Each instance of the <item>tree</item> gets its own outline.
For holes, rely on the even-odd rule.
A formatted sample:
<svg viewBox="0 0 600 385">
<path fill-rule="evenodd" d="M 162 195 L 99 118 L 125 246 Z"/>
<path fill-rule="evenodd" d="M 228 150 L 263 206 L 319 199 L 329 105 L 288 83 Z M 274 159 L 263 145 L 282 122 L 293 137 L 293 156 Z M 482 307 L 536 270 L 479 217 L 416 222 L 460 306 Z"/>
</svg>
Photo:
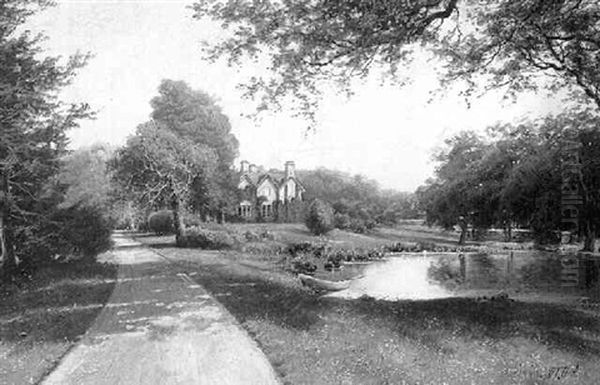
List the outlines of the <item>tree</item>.
<svg viewBox="0 0 600 385">
<path fill-rule="evenodd" d="M 419 189 L 418 194 L 421 203 L 427 214 L 427 222 L 449 228 L 458 223 L 463 230 L 460 241 L 464 241 L 464 231 L 468 225 L 484 230 L 492 226 L 514 223 L 531 228 L 537 245 L 557 242 L 563 214 L 565 151 L 569 145 L 567 138 L 579 145 L 576 158 L 581 160 L 581 174 L 574 179 L 575 189 L 569 187 L 566 192 L 578 191 L 581 196 L 581 202 L 577 208 L 580 234 L 584 237 L 584 250 L 592 251 L 600 228 L 599 214 L 600 169 L 598 149 L 600 138 L 597 128 L 600 121 L 597 115 L 587 112 L 569 112 L 561 115 L 523 123 L 517 127 L 509 125 L 490 127 L 485 138 L 468 132 L 459 134 L 446 142 L 447 146 L 436 157 L 440 164 L 433 179 Z"/>
<path fill-rule="evenodd" d="M 600 234 L 600 133 L 597 128 L 600 123 L 600 119 L 596 118 L 592 120 L 576 120 L 579 122 L 585 122 L 586 127 L 582 128 L 579 132 L 579 139 L 582 145 L 581 153 L 582 169 L 582 177 L 581 184 L 583 196 L 583 208 L 582 213 L 583 231 L 585 238 L 583 251 L 595 251 L 595 240 Z"/>
<path fill-rule="evenodd" d="M 150 101 L 153 110 L 151 114 L 152 119 L 159 123 L 165 128 L 175 133 L 182 138 L 189 140 L 194 143 L 209 146 L 214 149 L 217 156 L 217 164 L 220 169 L 229 169 L 237 156 L 239 143 L 236 138 L 231 132 L 231 126 L 228 118 L 223 113 L 212 97 L 200 90 L 194 90 L 185 82 L 166 79 L 162 81 L 158 89 L 159 94 Z"/>
<path fill-rule="evenodd" d="M 375 181 L 359 175 L 351 175 L 337 171 L 320 168 L 316 170 L 299 170 L 298 174 L 307 191 L 305 196 L 307 200 L 317 198 L 331 204 L 338 217 L 341 228 L 362 232 L 373 227 L 377 224 L 384 223 L 389 225 L 394 224 L 398 218 L 406 218 L 413 215 L 408 209 L 408 202 L 410 198 L 410 194 L 382 190 Z"/>
<path fill-rule="evenodd" d="M 111 150 L 106 146 L 100 144 L 96 144 L 87 148 L 82 148 L 71 153 L 64 158 L 58 177 L 58 182 L 65 186 L 64 200 L 61 204 L 61 207 L 66 208 L 77 206 L 82 206 L 95 207 L 107 212 L 113 193 L 114 187 L 111 183 L 111 179 L 108 169 L 108 162 L 112 155 Z"/>
<path fill-rule="evenodd" d="M 405 46 L 421 39 L 432 39 L 437 27 L 437 22 L 451 16 L 457 8 L 457 0 L 430 0 L 404 2 L 384 1 L 334 1 L 330 0 L 308 1 L 243 1 L 231 0 L 226 2 L 206 0 L 196 2 L 193 7 L 195 18 L 209 17 L 221 22 L 223 27 L 234 29 L 229 37 L 218 43 L 212 42 L 207 55 L 214 60 L 225 55 L 231 64 L 239 64 L 244 56 L 255 58 L 268 52 L 270 59 L 269 67 L 273 76 L 254 79 L 246 88 L 251 95 L 261 95 L 263 103 L 260 108 L 279 105 L 280 101 L 288 96 L 296 97 L 300 103 L 300 109 L 309 114 L 320 92 L 319 82 L 325 79 L 332 80 L 347 88 L 352 77 L 366 74 L 374 62 L 387 63 L 392 73 L 396 70 L 398 64 L 406 55 Z"/>
<path fill-rule="evenodd" d="M 129 138 L 125 146 L 117 151 L 115 157 L 111 163 L 115 179 L 137 201 L 146 207 L 161 208 L 165 207 L 172 210 L 176 237 L 180 238 L 183 232 L 183 223 L 180 211 L 188 205 L 192 194 L 191 189 L 193 181 L 201 175 L 210 178 L 216 167 L 216 155 L 214 150 L 207 146 L 192 142 L 165 127 L 161 127 L 154 122 L 150 122 L 138 126 L 135 135 Z"/>
<path fill-rule="evenodd" d="M 318 199 L 314 199 L 310 204 L 305 219 L 305 223 L 308 229 L 315 235 L 323 235 L 334 229 L 334 215 L 332 207 L 327 203 Z"/>
<path fill-rule="evenodd" d="M 459 244 L 463 244 L 466 238 L 466 234 L 469 224 L 479 231 L 484 230 L 491 226 L 495 220 L 495 213 L 499 204 L 499 199 L 497 186 L 503 179 L 502 173 L 497 173 L 491 160 L 495 158 L 494 148 L 487 143 L 476 133 L 467 131 L 461 133 L 446 141 L 446 147 L 436 154 L 435 158 L 439 165 L 435 170 L 436 178 L 428 181 L 427 185 L 419 190 L 419 195 L 426 212 L 426 219 L 429 224 L 439 224 L 448 230 L 458 223 L 461 229 Z"/>
<path fill-rule="evenodd" d="M 600 12 L 600 4 L 595 0 L 445 0 L 377 1 L 365 0 L 343 1 L 328 0 L 274 1 L 205 0 L 194 3 L 194 18 L 210 17 L 220 22 L 233 33 L 221 41 L 209 43 L 208 56 L 212 58 L 227 57 L 230 63 L 240 64 L 242 57 L 258 58 L 262 54 L 270 59 L 271 76 L 252 80 L 247 86 L 249 94 L 262 97 L 263 107 L 276 105 L 288 95 L 298 98 L 302 109 L 310 113 L 320 94 L 319 83 L 331 79 L 345 89 L 350 88 L 352 78 L 367 75 L 372 68 L 384 69 L 393 76 L 402 63 L 411 57 L 410 53 L 417 42 L 430 48 L 449 64 L 445 80 L 463 79 L 467 81 L 469 94 L 479 87 L 478 76 L 488 79 L 490 87 L 507 87 L 511 93 L 538 86 L 532 78 L 539 74 L 549 75 L 555 78 L 544 85 L 552 89 L 566 87 L 594 102 L 600 107 L 600 72 L 597 58 L 600 52 L 600 31 L 597 25 Z"/>
<path fill-rule="evenodd" d="M 209 176 L 203 173 L 196 175 L 191 193 L 190 204 L 191 209 L 205 215 L 220 216 L 225 207 L 237 202 L 235 177 L 232 169 L 233 161 L 238 155 L 239 144 L 236 138 L 231 132 L 231 126 L 228 118 L 221 110 L 212 97 L 200 90 L 194 90 L 183 81 L 163 80 L 158 89 L 159 95 L 150 100 L 153 110 L 151 118 L 161 126 L 193 144 L 209 147 L 213 150 L 216 156 L 216 171 Z"/>
<path fill-rule="evenodd" d="M 56 94 L 63 87 L 69 84 L 77 69 L 85 64 L 87 56 L 76 54 L 61 64 L 60 58 L 44 56 L 40 46 L 43 35 L 33 36 L 27 31 L 19 32 L 19 27 L 32 15 L 50 4 L 45 1 L 14 1 L 3 1 L 0 5 L 0 80 L 1 84 L 0 103 L 1 112 L 0 125 L 0 240 L 4 273 L 12 274 L 18 259 L 25 261 L 32 256 L 27 245 L 33 243 L 47 245 L 40 249 L 45 255 L 51 253 L 53 249 L 49 243 L 51 234 L 41 232 L 51 220 L 51 213 L 59 200 L 45 188 L 48 183 L 58 172 L 61 158 L 66 154 L 66 132 L 77 125 L 78 120 L 89 116 L 88 105 L 66 105 L 57 99 Z"/>
<path fill-rule="evenodd" d="M 600 30 L 597 25 L 600 18 L 600 4 L 594 0 L 550 0 L 496 1 L 488 0 L 469 7 L 467 19 L 478 26 L 468 28 L 469 32 L 465 34 L 449 34 L 443 38 L 440 51 L 449 61 L 447 79 L 463 78 L 473 83 L 473 79 L 487 80 L 487 88 L 504 87 L 511 93 L 519 92 L 526 88 L 537 89 L 540 83 L 538 75 L 542 74 L 551 78 L 540 82 L 550 91 L 565 89 L 570 90 L 570 98 L 575 97 L 581 102 L 590 101 L 600 108 L 600 64 L 598 60 L 600 53 Z"/>
</svg>

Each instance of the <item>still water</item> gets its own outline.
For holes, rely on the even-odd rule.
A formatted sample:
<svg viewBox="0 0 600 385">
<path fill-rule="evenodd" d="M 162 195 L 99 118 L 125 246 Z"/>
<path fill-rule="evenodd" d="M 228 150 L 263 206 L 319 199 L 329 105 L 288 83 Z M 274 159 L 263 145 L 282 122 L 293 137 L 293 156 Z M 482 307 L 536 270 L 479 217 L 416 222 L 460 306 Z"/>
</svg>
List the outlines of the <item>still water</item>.
<svg viewBox="0 0 600 385">
<path fill-rule="evenodd" d="M 504 254 L 426 254 L 394 255 L 380 261 L 359 265 L 344 265 L 343 269 L 353 269 L 356 276 L 351 282 L 348 289 L 329 294 L 329 296 L 348 298 L 357 298 L 364 295 L 375 298 L 392 300 L 403 299 L 434 299 L 478 293 L 495 292 L 502 290 L 512 293 L 539 292 L 567 292 L 572 293 L 576 284 L 573 280 L 573 271 L 577 269 L 573 256 L 561 256 L 555 253 L 532 251 L 524 251 Z M 332 272 L 329 278 L 336 279 L 336 272 Z M 346 270 L 343 275 L 349 275 Z"/>
</svg>

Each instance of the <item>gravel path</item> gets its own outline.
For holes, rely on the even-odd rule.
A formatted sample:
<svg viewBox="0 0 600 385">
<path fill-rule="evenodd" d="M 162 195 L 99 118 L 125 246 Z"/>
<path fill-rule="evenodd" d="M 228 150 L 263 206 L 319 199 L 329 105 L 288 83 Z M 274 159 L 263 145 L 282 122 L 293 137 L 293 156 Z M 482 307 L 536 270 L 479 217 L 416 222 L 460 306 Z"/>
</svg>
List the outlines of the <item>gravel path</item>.
<svg viewBox="0 0 600 385">
<path fill-rule="evenodd" d="M 133 385 L 172 384 L 267 385 L 280 383 L 271 365 L 255 343 L 220 304 L 179 267 L 149 249 L 121 234 L 116 234 L 114 238 L 116 245 L 113 251 L 103 256 L 105 260 L 120 264 L 118 280 L 111 298 L 81 342 L 67 354 L 58 366 L 42 383 L 46 385 L 91 384 L 122 384 Z"/>
</svg>

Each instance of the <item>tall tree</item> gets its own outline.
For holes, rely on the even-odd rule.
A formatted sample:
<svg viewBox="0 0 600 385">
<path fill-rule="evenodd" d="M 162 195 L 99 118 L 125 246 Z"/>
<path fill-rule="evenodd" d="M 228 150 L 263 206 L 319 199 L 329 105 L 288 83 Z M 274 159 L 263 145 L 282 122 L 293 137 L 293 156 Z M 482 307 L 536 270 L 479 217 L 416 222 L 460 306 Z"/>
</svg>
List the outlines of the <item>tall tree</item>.
<svg viewBox="0 0 600 385">
<path fill-rule="evenodd" d="M 87 57 L 78 53 L 61 64 L 60 58 L 44 56 L 40 43 L 42 35 L 32 36 L 28 31 L 18 32 L 20 26 L 32 15 L 50 4 L 46 1 L 13 0 L 0 2 L 0 106 L 2 110 L 0 120 L 0 239 L 2 253 L 3 269 L 6 273 L 11 273 L 16 265 L 17 258 L 28 259 L 26 244 L 35 241 L 41 241 L 45 235 L 38 233 L 48 219 L 48 211 L 55 202 L 46 194 L 45 184 L 58 172 L 61 157 L 65 155 L 67 142 L 66 131 L 77 125 L 77 121 L 89 115 L 87 105 L 66 105 L 57 99 L 57 92 L 69 83 L 77 69 L 84 65 Z"/>
<path fill-rule="evenodd" d="M 231 126 L 228 118 L 210 95 L 200 90 L 195 90 L 183 81 L 163 80 L 158 89 L 159 95 L 151 100 L 153 111 L 151 115 L 152 119 L 160 125 L 192 143 L 209 147 L 215 151 L 217 172 L 212 173 L 210 177 L 202 173 L 197 175 L 194 181 L 193 196 L 190 202 L 193 210 L 205 214 L 217 215 L 226 207 L 237 201 L 234 174 L 232 169 L 233 161 L 238 155 L 239 143 L 231 131 Z"/>
<path fill-rule="evenodd" d="M 373 68 L 383 69 L 393 76 L 410 55 L 416 42 L 435 50 L 449 64 L 446 80 L 459 78 L 467 81 L 469 94 L 478 88 L 481 74 L 490 87 L 506 87 L 513 92 L 539 85 L 533 78 L 542 73 L 555 79 L 541 83 L 552 89 L 567 87 L 600 107 L 600 80 L 598 58 L 600 51 L 600 4 L 595 0 L 435 0 L 389 1 L 356 0 L 352 1 L 319 0 L 279 1 L 201 0 L 194 3 L 195 18 L 209 17 L 219 21 L 233 32 L 223 40 L 209 43 L 208 57 L 216 58 L 224 56 L 237 65 L 245 57 L 255 58 L 261 55 L 270 58 L 270 75 L 252 81 L 247 87 L 249 93 L 262 97 L 264 104 L 277 106 L 284 96 L 296 96 L 300 101 L 300 107 L 311 112 L 320 92 L 319 83 L 324 80 L 333 80 L 343 88 L 349 88 L 354 77 L 366 75 Z"/>
<path fill-rule="evenodd" d="M 435 171 L 436 178 L 428 181 L 426 186 L 422 187 L 418 193 L 425 209 L 427 222 L 431 224 L 438 224 L 446 228 L 451 228 L 457 224 L 461 227 L 461 235 L 458 244 L 463 244 L 466 239 L 468 224 L 480 230 L 487 228 L 493 219 L 492 210 L 497 204 L 497 197 L 492 188 L 492 180 L 484 180 L 485 161 L 491 147 L 476 133 L 467 131 L 461 133 L 446 141 L 445 147 L 434 157 L 439 164 Z"/>
<path fill-rule="evenodd" d="M 457 223 L 465 225 L 470 222 L 473 227 L 483 229 L 510 221 L 531 228 L 538 245 L 558 241 L 557 233 L 564 219 L 562 203 L 565 178 L 565 151 L 569 145 L 567 139 L 577 144 L 579 148 L 575 158 L 581 160 L 581 173 L 573 180 L 575 188 L 569 187 L 568 193 L 578 192 L 582 201 L 578 208 L 579 233 L 584 237 L 584 250 L 592 251 L 600 229 L 599 211 L 600 207 L 599 160 L 600 134 L 597 128 L 600 123 L 599 117 L 591 112 L 572 112 L 525 123 L 518 126 L 510 125 L 491 127 L 485 138 L 463 132 L 447 142 L 447 147 L 436 156 L 440 164 L 433 179 L 419 189 L 419 196 L 429 222 L 451 227 Z"/>
<path fill-rule="evenodd" d="M 214 150 L 210 147 L 189 141 L 166 127 L 161 127 L 154 122 L 150 122 L 138 126 L 135 135 L 129 138 L 125 146 L 116 152 L 112 165 L 115 179 L 143 206 L 157 208 L 166 207 L 172 210 L 174 214 L 175 229 L 177 238 L 183 233 L 183 225 L 181 211 L 190 203 L 192 183 L 201 175 L 210 178 L 216 167 L 216 155 Z"/>
</svg>

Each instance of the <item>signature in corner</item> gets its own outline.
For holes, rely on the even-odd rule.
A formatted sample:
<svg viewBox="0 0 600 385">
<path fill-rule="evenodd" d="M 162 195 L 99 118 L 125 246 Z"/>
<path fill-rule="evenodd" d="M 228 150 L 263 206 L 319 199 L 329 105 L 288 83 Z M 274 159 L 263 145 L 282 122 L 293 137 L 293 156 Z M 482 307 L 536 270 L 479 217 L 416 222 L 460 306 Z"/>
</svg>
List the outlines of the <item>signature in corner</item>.
<svg viewBox="0 0 600 385">
<path fill-rule="evenodd" d="M 559 366 L 551 367 L 544 373 L 539 373 L 539 377 L 542 378 L 557 380 L 560 380 L 570 376 L 578 373 L 580 368 L 579 367 L 579 362 L 575 365 Z"/>
</svg>

